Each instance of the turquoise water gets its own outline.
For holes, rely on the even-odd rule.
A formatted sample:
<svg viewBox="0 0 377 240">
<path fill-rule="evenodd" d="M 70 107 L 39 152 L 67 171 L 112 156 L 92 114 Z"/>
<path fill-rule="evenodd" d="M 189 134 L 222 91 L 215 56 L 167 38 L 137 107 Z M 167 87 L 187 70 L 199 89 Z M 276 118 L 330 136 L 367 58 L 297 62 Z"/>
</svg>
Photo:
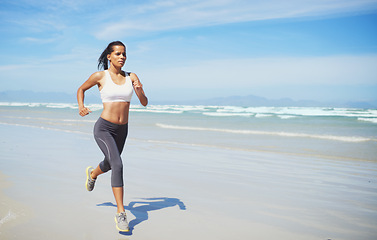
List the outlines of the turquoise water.
<svg viewBox="0 0 377 240">
<path fill-rule="evenodd" d="M 174 105 L 152 105 L 145 108 L 137 105 L 132 105 L 130 117 L 130 138 L 146 141 L 169 143 L 173 145 L 178 144 L 198 145 L 216 148 L 223 148 L 236 149 L 242 151 L 265 151 L 295 154 L 318 155 L 325 157 L 358 160 L 377 161 L 377 109 L 290 107 L 247 107 L 225 106 L 196 106 Z M 93 125 L 101 113 L 102 105 L 98 104 L 88 105 L 94 113 L 83 118 L 78 115 L 77 104 L 41 103 L 4 103 L 0 104 L 0 124 L 25 126 L 86 134 L 92 135 Z"/>
</svg>

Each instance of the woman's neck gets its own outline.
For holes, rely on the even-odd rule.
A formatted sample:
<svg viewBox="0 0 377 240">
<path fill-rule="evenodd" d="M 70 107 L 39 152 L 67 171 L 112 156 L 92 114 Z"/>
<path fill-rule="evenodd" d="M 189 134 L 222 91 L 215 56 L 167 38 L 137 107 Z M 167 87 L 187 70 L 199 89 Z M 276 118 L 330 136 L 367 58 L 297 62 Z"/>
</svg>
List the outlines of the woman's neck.
<svg viewBox="0 0 377 240">
<path fill-rule="evenodd" d="M 122 74 L 123 72 L 121 68 L 118 68 L 112 65 L 111 64 L 108 70 L 109 71 L 110 71 L 115 74 L 118 75 L 118 74 Z"/>
</svg>

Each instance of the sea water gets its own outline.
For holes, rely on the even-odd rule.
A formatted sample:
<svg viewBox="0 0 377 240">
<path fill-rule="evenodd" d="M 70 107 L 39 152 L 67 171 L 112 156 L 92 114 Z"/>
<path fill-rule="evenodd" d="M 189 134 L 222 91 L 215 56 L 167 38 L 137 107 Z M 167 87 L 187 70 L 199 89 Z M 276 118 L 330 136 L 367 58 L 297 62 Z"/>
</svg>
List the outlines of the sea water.
<svg viewBox="0 0 377 240">
<path fill-rule="evenodd" d="M 131 105 L 130 113 L 128 141 L 154 142 L 173 147 L 177 145 L 203 146 L 201 149 L 211 148 L 232 149 L 238 151 L 262 151 L 286 154 L 294 154 L 313 155 L 342 160 L 372 161 L 377 163 L 377 109 L 339 108 L 311 107 L 260 107 L 167 105 L 152 105 L 145 107 L 138 105 Z M 0 124 L 5 125 L 23 126 L 54 131 L 63 131 L 75 134 L 92 135 L 93 126 L 100 115 L 102 110 L 102 104 L 89 104 L 92 113 L 84 117 L 79 116 L 77 104 L 61 103 L 25 103 L 3 102 L 0 105 Z"/>
</svg>

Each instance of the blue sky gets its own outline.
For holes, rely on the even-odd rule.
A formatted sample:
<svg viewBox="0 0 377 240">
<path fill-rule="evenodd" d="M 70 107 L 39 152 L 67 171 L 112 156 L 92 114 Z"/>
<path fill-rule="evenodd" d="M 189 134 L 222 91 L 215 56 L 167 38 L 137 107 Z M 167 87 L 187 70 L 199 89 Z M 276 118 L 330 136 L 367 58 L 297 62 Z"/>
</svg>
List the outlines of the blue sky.
<svg viewBox="0 0 377 240">
<path fill-rule="evenodd" d="M 125 70 L 134 72 L 139 76 L 152 103 L 156 100 L 180 100 L 251 94 L 274 99 L 288 97 L 296 100 L 305 99 L 324 101 L 368 101 L 377 100 L 377 0 L 268 0 L 264 1 L 244 0 L 223 0 L 137 1 L 61 0 L 57 1 L 37 0 L 1 0 L 0 5 L 0 69 L 1 91 L 14 90 L 50 91 L 72 93 L 97 69 L 97 58 L 110 41 L 121 40 L 126 44 L 128 57 Z M 97 89 L 93 89 L 89 94 L 96 94 Z"/>
</svg>

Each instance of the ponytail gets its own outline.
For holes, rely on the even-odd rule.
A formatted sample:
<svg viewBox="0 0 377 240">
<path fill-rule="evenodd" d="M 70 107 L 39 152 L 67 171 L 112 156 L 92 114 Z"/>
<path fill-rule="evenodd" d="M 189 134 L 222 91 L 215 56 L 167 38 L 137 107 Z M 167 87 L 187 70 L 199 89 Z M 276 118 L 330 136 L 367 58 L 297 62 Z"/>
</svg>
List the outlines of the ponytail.
<svg viewBox="0 0 377 240">
<path fill-rule="evenodd" d="M 123 46 L 125 48 L 127 47 L 120 41 L 113 41 L 115 42 L 111 42 L 104 51 L 103 51 L 98 60 L 98 69 L 108 70 L 108 62 L 107 55 L 112 53 L 113 51 L 113 46 Z"/>
</svg>

